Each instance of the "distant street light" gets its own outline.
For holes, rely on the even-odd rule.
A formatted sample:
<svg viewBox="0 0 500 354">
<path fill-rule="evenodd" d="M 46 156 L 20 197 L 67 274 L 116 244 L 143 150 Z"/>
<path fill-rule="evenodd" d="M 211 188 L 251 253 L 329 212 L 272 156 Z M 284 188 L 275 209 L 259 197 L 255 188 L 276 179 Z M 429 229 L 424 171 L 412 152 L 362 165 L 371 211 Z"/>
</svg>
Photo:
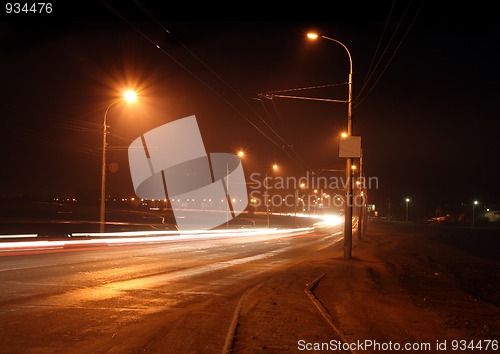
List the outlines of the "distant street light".
<svg viewBox="0 0 500 354">
<path fill-rule="evenodd" d="M 406 203 L 406 222 L 408 222 L 408 211 L 410 199 L 408 198 L 405 199 Z"/>
<path fill-rule="evenodd" d="M 269 170 L 266 170 L 266 175 L 265 179 L 266 189 L 265 203 L 264 203 L 266 207 L 267 227 L 268 229 L 270 225 L 269 212 L 269 196 L 268 189 L 269 191 L 268 175 Z M 273 163 L 272 170 L 276 170 L 278 169 L 278 165 Z"/>
<path fill-rule="evenodd" d="M 123 94 L 123 97 L 113 102 L 106 108 L 103 120 L 103 133 L 102 156 L 101 184 L 100 214 L 100 233 L 103 233 L 105 230 L 105 199 L 106 191 L 105 193 L 106 181 L 106 157 L 107 135 L 107 115 L 110 108 L 117 103 L 125 101 L 130 103 L 135 101 L 137 97 L 136 92 L 129 90 Z"/>
<path fill-rule="evenodd" d="M 227 182 L 226 189 L 228 204 L 227 202 L 226 222 L 226 228 L 229 228 L 229 219 L 230 203 L 229 184 L 229 165 L 230 161 L 234 158 L 240 158 L 244 156 L 244 152 L 243 151 L 239 151 L 237 155 L 234 155 L 228 159 L 226 169 L 226 184 Z"/>
<path fill-rule="evenodd" d="M 478 201 L 476 199 L 473 203 L 472 208 L 472 227 L 475 227 L 475 206 L 478 205 Z"/>
<path fill-rule="evenodd" d="M 346 158 L 346 197 L 344 231 L 344 258 L 349 260 L 352 256 L 352 217 L 353 213 L 352 200 L 352 192 L 351 169 L 352 158 Z M 348 54 L 350 67 L 348 79 L 348 98 L 347 102 L 348 106 L 348 114 L 347 131 L 345 137 L 352 136 L 352 57 L 347 47 L 341 42 L 332 38 L 314 33 L 307 33 L 307 38 L 314 40 L 320 37 L 327 40 L 332 41 L 342 46 Z"/>
</svg>

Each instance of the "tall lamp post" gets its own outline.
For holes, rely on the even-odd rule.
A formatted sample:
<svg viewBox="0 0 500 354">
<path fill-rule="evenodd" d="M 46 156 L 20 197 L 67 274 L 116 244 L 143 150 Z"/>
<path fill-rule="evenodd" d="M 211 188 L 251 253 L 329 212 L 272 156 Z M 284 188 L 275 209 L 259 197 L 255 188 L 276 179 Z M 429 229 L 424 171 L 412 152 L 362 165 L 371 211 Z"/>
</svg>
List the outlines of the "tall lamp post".
<svg viewBox="0 0 500 354">
<path fill-rule="evenodd" d="M 472 227 L 475 227 L 475 206 L 478 205 L 478 201 L 476 200 L 473 201 L 472 210 Z"/>
<path fill-rule="evenodd" d="M 265 179 L 266 191 L 265 201 L 266 211 L 267 227 L 268 229 L 270 225 L 269 208 L 269 195 L 268 190 L 269 192 L 268 174 L 269 170 L 266 170 L 266 175 Z M 277 164 L 273 164 L 272 168 L 273 170 L 277 170 L 278 169 L 278 165 Z"/>
<path fill-rule="evenodd" d="M 407 223 L 408 221 L 408 212 L 410 199 L 408 198 L 405 199 L 406 205 L 406 217 L 405 219 Z"/>
<path fill-rule="evenodd" d="M 128 91 L 124 93 L 123 97 L 109 104 L 105 111 L 103 122 L 103 138 L 102 151 L 101 186 L 100 211 L 100 233 L 104 233 L 105 229 L 105 199 L 106 191 L 105 193 L 106 181 L 106 157 L 107 135 L 107 115 L 110 108 L 116 104 L 120 102 L 134 102 L 137 97 L 135 92 L 131 91 Z"/>
<path fill-rule="evenodd" d="M 232 159 L 236 158 L 240 158 L 244 156 L 244 152 L 240 150 L 237 154 L 230 157 L 227 162 L 226 171 L 226 180 L 227 182 L 226 189 L 228 204 L 227 202 L 226 222 L 226 227 L 228 230 L 229 226 L 229 221 L 230 203 L 229 184 L 229 164 Z"/>
<path fill-rule="evenodd" d="M 351 172 L 352 158 L 346 158 L 346 190 L 345 194 L 346 196 L 345 200 L 346 204 L 345 208 L 344 235 L 344 259 L 350 259 L 352 255 L 352 189 Z M 320 37 L 327 40 L 332 41 L 342 46 L 347 52 L 349 59 L 348 93 L 348 98 L 347 102 L 348 106 L 347 119 L 347 136 L 352 136 L 352 57 L 347 47 L 341 42 L 335 39 L 325 36 L 312 33 L 308 33 L 307 36 L 311 39 L 316 39 Z"/>
</svg>

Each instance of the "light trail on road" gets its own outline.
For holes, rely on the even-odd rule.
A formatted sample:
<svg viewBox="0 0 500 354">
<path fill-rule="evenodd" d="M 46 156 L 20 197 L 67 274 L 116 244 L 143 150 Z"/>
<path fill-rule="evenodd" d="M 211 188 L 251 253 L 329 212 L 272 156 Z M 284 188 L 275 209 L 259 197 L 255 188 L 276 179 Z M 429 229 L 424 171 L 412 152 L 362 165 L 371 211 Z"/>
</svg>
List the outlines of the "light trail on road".
<svg viewBox="0 0 500 354">
<path fill-rule="evenodd" d="M 158 352 L 167 346 L 172 353 L 195 351 L 219 352 L 224 342 L 235 307 L 246 290 L 306 260 L 312 261 L 322 252 L 337 245 L 341 239 L 340 226 L 325 231 L 317 228 L 287 229 L 254 229 L 224 230 L 199 233 L 156 236 L 97 237 L 93 240 L 67 240 L 95 242 L 95 249 L 89 245 L 36 253 L 3 252 L 11 257 L 0 257 L 0 282 L 4 285 L 0 295 L 0 322 L 2 326 L 0 340 L 7 352 L 35 352 L 45 353 L 61 351 L 92 352 L 140 352 L 146 348 Z M 126 243 L 131 240 L 164 237 L 163 243 Z M 120 243 L 103 244 L 106 240 L 125 243 L 125 247 L 110 247 Z M 211 335 L 208 340 L 204 334 L 208 327 Z"/>
<path fill-rule="evenodd" d="M 77 250 L 82 247 L 94 247 L 162 243 L 175 241 L 217 239 L 231 237 L 245 238 L 248 242 L 252 241 L 251 237 L 258 237 L 260 241 L 263 238 L 273 238 L 313 232 L 315 227 L 305 227 L 301 228 L 251 228 L 229 229 L 174 231 L 169 230 L 157 231 L 132 231 L 97 233 L 73 233 L 69 234 L 67 239 L 43 240 L 37 239 L 37 234 L 11 235 L 1 235 L 0 238 L 10 239 L 21 238 L 34 238 L 34 240 L 24 241 L 10 241 L 0 242 L 0 256 L 3 256 L 22 251 L 28 252 L 45 251 L 56 251 L 62 249 L 66 251 L 73 250 Z M 314 218 L 319 220 L 313 225 L 318 227 L 339 225 L 342 221 L 340 217 L 332 215 L 314 216 Z M 297 214 L 296 217 L 310 217 L 309 215 L 303 214 Z"/>
<path fill-rule="evenodd" d="M 86 233 L 72 234 L 72 237 L 80 237 L 76 239 L 59 240 L 4 242 L 0 243 L 0 255 L 5 252 L 27 250 L 55 250 L 67 247 L 100 246 L 143 244 L 162 243 L 174 241 L 196 240 L 217 239 L 231 237 L 246 238 L 251 241 L 250 237 L 271 238 L 281 237 L 312 232 L 315 228 L 299 228 L 295 229 L 244 229 L 222 230 L 195 230 L 187 232 L 171 231 L 141 231 L 125 232 L 103 233 Z M 84 237 L 87 239 L 80 239 Z"/>
</svg>

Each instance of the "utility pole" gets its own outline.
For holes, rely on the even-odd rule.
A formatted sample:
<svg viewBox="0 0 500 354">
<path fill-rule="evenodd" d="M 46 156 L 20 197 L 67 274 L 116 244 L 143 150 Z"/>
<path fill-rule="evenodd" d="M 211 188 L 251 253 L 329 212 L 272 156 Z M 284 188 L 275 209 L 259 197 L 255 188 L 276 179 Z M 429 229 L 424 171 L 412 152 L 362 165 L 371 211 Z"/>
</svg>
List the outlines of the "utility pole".
<svg viewBox="0 0 500 354">
<path fill-rule="evenodd" d="M 352 81 L 352 59 L 351 54 L 347 47 L 340 41 L 329 37 L 312 33 L 308 33 L 307 38 L 314 40 L 320 37 L 327 40 L 332 41 L 342 46 L 346 50 L 349 60 L 348 93 L 348 99 L 344 100 L 328 99 L 298 96 L 283 95 L 272 93 L 262 94 L 261 96 L 272 99 L 274 97 L 309 100 L 332 102 L 347 103 L 347 137 L 352 137 Z M 352 193 L 352 157 L 346 157 L 346 181 L 345 185 L 344 216 L 344 259 L 352 259 L 352 228 L 353 202 Z"/>
<path fill-rule="evenodd" d="M 366 196 L 364 194 L 364 182 L 363 178 L 362 159 L 362 155 L 359 160 L 359 188 L 361 205 L 359 205 L 358 220 L 358 228 L 357 230 L 358 240 L 361 240 L 363 236 L 364 230 L 364 212 L 365 200 Z"/>
<path fill-rule="evenodd" d="M 347 188 L 345 202 L 347 203 L 345 207 L 344 237 L 344 259 L 351 259 L 352 255 L 352 178 L 351 180 L 352 172 L 352 158 L 348 157 L 346 160 L 346 166 Z M 339 41 L 323 36 L 325 38 L 333 41 L 342 45 L 347 52 L 349 57 L 350 69 L 348 80 L 348 112 L 347 135 L 352 136 L 352 61 L 350 53 L 346 46 Z"/>
<path fill-rule="evenodd" d="M 408 212 L 410 199 L 408 198 L 405 199 L 406 203 L 406 222 L 408 222 Z"/>
</svg>

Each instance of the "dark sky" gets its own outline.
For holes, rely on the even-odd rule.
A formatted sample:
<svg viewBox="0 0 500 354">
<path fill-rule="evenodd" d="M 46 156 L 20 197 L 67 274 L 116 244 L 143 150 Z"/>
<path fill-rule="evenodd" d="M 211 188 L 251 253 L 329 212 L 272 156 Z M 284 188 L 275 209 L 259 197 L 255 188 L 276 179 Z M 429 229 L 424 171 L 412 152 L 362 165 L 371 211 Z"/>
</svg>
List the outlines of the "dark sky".
<svg viewBox="0 0 500 354">
<path fill-rule="evenodd" d="M 407 195 L 426 209 L 480 200 L 483 204 L 500 207 L 498 123 L 500 64 L 500 24 L 491 8 L 474 1 L 475 8 L 452 2 L 426 1 L 351 2 L 347 5 L 302 8 L 276 3 L 272 9 L 260 3 L 241 3 L 239 8 L 222 9 L 207 5 L 160 5 L 154 1 L 124 1 L 108 2 L 54 2 L 52 14 L 2 14 L 0 37 L 1 91 L 0 97 L 2 169 L 1 197 L 37 194 L 67 195 L 100 190 L 102 119 L 107 106 L 128 86 L 140 91 L 138 103 L 114 105 L 109 112 L 109 161 L 118 163 L 118 171 L 109 174 L 108 191 L 133 196 L 126 149 L 136 137 L 162 124 L 195 114 L 208 152 L 234 152 L 243 147 L 247 153 L 244 162 L 245 173 L 261 172 L 276 161 L 281 167 L 280 174 L 299 177 L 309 171 L 344 168 L 344 161 L 338 158 L 337 135 L 346 128 L 347 104 L 278 98 L 259 100 L 258 94 L 272 91 L 346 83 L 349 68 L 346 51 L 338 44 L 325 40 L 310 43 L 304 36 L 311 28 L 346 44 L 353 58 L 354 134 L 362 136 L 365 174 L 378 178 L 379 186 L 369 194 L 375 204 L 401 204 Z M 347 85 L 291 92 L 295 96 L 347 99 Z"/>
</svg>

